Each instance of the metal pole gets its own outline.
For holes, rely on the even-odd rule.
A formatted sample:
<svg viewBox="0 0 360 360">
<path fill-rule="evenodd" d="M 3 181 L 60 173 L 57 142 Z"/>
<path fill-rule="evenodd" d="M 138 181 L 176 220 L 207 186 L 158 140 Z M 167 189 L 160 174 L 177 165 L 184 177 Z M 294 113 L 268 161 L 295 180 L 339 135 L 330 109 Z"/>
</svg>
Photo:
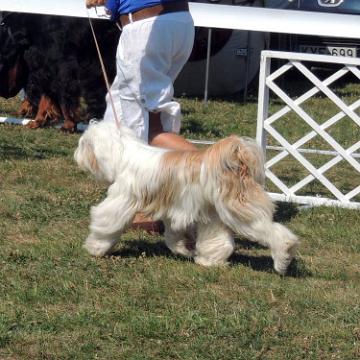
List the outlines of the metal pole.
<svg viewBox="0 0 360 360">
<path fill-rule="evenodd" d="M 210 27 L 208 30 L 207 50 L 206 66 L 205 79 L 204 100 L 205 105 L 206 104 L 208 99 L 208 92 L 209 74 L 210 61 L 211 47 L 211 40 L 212 30 Z"/>
<path fill-rule="evenodd" d="M 245 65 L 246 63 L 245 70 L 245 84 L 243 96 L 243 102 L 245 103 L 247 99 L 248 85 L 248 80 L 249 76 L 248 74 L 249 70 L 250 54 L 250 36 L 251 32 L 249 30 L 247 33 L 247 43 L 246 52 Z"/>
<path fill-rule="evenodd" d="M 261 54 L 260 70 L 259 75 L 259 83 L 258 104 L 257 125 L 256 138 L 259 145 L 262 149 L 266 156 L 266 133 L 264 127 L 264 121 L 268 118 L 269 95 L 269 89 L 266 84 L 266 80 L 270 73 L 270 58 L 265 55 L 264 50 Z"/>
</svg>

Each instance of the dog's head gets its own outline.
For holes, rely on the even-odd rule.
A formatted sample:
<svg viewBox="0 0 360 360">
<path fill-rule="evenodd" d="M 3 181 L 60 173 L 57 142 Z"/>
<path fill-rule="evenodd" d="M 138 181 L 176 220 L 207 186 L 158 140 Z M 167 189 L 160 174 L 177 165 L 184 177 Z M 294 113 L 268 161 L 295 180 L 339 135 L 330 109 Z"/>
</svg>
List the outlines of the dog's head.
<svg viewBox="0 0 360 360">
<path fill-rule="evenodd" d="M 80 138 L 78 146 L 74 154 L 74 158 L 80 168 L 87 170 L 99 180 L 103 180 L 111 184 L 115 181 L 119 165 L 120 167 L 122 149 L 123 149 L 120 137 L 120 133 L 115 124 L 108 122 L 95 122 L 91 121 L 88 128 Z"/>
</svg>

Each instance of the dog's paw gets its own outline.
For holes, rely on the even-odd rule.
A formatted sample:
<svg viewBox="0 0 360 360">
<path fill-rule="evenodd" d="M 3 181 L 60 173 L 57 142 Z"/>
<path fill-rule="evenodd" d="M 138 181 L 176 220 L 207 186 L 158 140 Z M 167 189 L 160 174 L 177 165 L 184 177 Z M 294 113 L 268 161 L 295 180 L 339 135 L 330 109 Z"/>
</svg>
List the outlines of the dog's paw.
<svg viewBox="0 0 360 360">
<path fill-rule="evenodd" d="M 94 239 L 93 237 L 89 236 L 86 240 L 83 246 L 92 256 L 101 257 L 111 254 L 113 247 L 115 244 L 115 242 L 106 240 L 102 240 Z"/>
<path fill-rule="evenodd" d="M 224 266 L 229 265 L 229 262 L 225 261 L 216 261 L 212 259 L 207 258 L 202 256 L 195 256 L 194 261 L 196 264 L 207 267 L 214 266 Z"/>
<path fill-rule="evenodd" d="M 194 257 L 195 253 L 194 248 L 194 244 L 185 242 L 186 241 L 180 241 L 175 244 L 176 245 L 166 243 L 166 244 L 173 254 L 178 255 L 184 256 L 185 257 L 190 258 Z"/>
<path fill-rule="evenodd" d="M 287 269 L 295 255 L 295 253 L 299 243 L 297 238 L 295 235 L 294 237 L 285 242 L 282 247 L 275 249 L 272 250 L 272 256 L 274 263 L 274 267 L 275 271 L 281 275 L 285 275 L 287 271 Z"/>
</svg>

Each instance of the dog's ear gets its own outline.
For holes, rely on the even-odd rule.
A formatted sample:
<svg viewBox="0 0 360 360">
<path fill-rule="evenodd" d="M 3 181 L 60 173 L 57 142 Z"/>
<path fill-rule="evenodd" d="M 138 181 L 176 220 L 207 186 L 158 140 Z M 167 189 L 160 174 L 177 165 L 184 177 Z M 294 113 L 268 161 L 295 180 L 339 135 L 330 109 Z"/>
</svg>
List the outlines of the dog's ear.
<svg viewBox="0 0 360 360">
<path fill-rule="evenodd" d="M 98 162 L 96 158 L 93 146 L 90 142 L 87 141 L 83 138 L 81 138 L 77 149 L 75 152 L 74 156 L 75 160 L 79 166 L 81 168 L 89 171 L 96 176 L 99 172 L 99 167 Z"/>
<path fill-rule="evenodd" d="M 85 146 L 84 150 L 86 154 L 87 158 L 88 166 L 90 171 L 94 174 L 99 174 L 100 169 L 98 163 L 93 146 L 89 143 L 85 143 L 84 146 Z"/>
<path fill-rule="evenodd" d="M 98 180 L 110 183 L 114 183 L 117 173 L 117 167 L 121 162 L 121 155 L 123 151 L 120 136 L 116 130 L 115 125 L 100 122 L 90 124 L 88 128 L 81 137 L 79 141 L 79 145 L 75 153 L 75 159 L 80 168 L 88 170 Z"/>
</svg>

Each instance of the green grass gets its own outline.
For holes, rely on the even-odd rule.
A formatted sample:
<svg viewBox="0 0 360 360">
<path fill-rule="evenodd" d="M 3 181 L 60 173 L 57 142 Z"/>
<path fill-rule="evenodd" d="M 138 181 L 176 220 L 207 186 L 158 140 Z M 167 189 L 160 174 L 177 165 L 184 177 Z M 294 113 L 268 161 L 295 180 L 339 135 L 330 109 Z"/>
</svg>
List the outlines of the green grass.
<svg viewBox="0 0 360 360">
<path fill-rule="evenodd" d="M 205 269 L 170 253 L 163 244 L 161 236 L 151 236 L 141 232 L 129 231 L 124 235 L 114 256 L 102 259 L 93 259 L 80 247 L 88 232 L 90 207 L 105 197 L 106 188 L 78 169 L 72 158 L 79 135 L 66 135 L 55 129 L 28 130 L 20 126 L 0 125 L 0 359 L 265 359 L 355 359 L 360 357 L 360 215 L 359 211 L 325 207 L 302 209 L 279 203 L 276 219 L 288 225 L 303 241 L 287 277 L 280 277 L 273 270 L 269 251 L 242 239 L 238 239 L 236 250 L 229 267 Z M 181 99 L 184 112 L 184 134 L 191 138 L 216 139 L 232 133 L 254 136 L 256 125 L 256 102 L 244 104 L 228 101 L 211 101 L 205 108 L 201 101 Z M 0 113 L 9 113 L 19 104 L 16 100 L 0 103 Z M 315 99 L 315 109 L 324 109 L 324 99 Z M 292 176 L 291 167 L 282 166 L 283 175 Z M 349 178 L 350 186 L 357 180 Z"/>
</svg>

